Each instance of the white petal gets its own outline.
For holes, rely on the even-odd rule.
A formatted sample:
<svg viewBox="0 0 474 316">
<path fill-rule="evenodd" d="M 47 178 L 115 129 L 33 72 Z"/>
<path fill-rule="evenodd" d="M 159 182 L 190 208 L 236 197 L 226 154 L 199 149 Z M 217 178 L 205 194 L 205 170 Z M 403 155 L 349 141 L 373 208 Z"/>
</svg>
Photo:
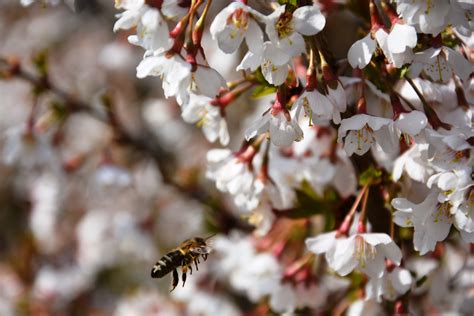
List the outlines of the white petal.
<svg viewBox="0 0 474 316">
<path fill-rule="evenodd" d="M 266 64 L 265 62 L 262 66 L 262 73 L 266 81 L 271 84 L 276 86 L 280 85 L 284 83 L 288 75 L 288 67 L 287 65 L 279 66 L 274 65 L 270 63 Z"/>
<path fill-rule="evenodd" d="M 264 41 L 263 33 L 261 29 L 256 22 L 252 19 L 250 21 L 249 19 L 248 29 L 246 33 L 245 38 L 249 50 L 254 52 L 261 51 L 263 48 L 263 39 Z"/>
<path fill-rule="evenodd" d="M 221 145 L 226 146 L 229 144 L 230 138 L 227 126 L 227 123 L 225 119 L 223 118 L 222 118 L 219 123 L 219 138 Z"/>
<path fill-rule="evenodd" d="M 414 48 L 417 43 L 417 35 L 416 31 L 414 27 L 409 25 L 396 23 L 388 36 L 387 40 L 387 44 L 389 51 L 393 53 L 398 54 L 405 52 L 407 48 Z"/>
<path fill-rule="evenodd" d="M 246 140 L 249 140 L 256 136 L 268 131 L 269 127 L 269 123 L 271 118 L 271 114 L 267 113 L 255 121 L 247 128 L 245 132 L 245 136 Z"/>
<path fill-rule="evenodd" d="M 216 96 L 221 88 L 227 87 L 226 83 L 223 77 L 214 69 L 209 67 L 203 66 L 199 66 L 193 74 L 195 84 L 196 82 L 197 91 L 199 93 L 212 98 Z"/>
<path fill-rule="evenodd" d="M 393 286 L 397 292 L 398 294 L 402 295 L 406 293 L 410 288 L 412 284 L 413 280 L 413 278 L 408 270 L 402 268 L 396 267 L 389 276 L 391 280 Z"/>
<path fill-rule="evenodd" d="M 292 33 L 292 34 L 284 38 L 280 38 L 278 42 L 278 48 L 288 56 L 293 57 L 298 56 L 304 52 L 305 50 L 305 45 L 304 38 L 299 33 L 295 32 Z"/>
<path fill-rule="evenodd" d="M 444 49 L 448 63 L 453 67 L 455 74 L 465 82 L 467 81 L 469 77 L 474 71 L 474 65 L 463 57 L 460 53 L 451 49 L 452 48 L 445 47 Z"/>
<path fill-rule="evenodd" d="M 240 45 L 244 37 L 245 33 L 245 29 L 240 29 L 232 23 L 232 19 L 228 24 L 229 17 L 236 11 L 234 10 L 241 8 L 245 10 L 246 6 L 240 2 L 234 2 L 219 12 L 216 16 L 210 27 L 210 32 L 214 39 L 217 39 L 218 47 L 224 52 L 229 54 L 234 52 Z"/>
<path fill-rule="evenodd" d="M 376 253 L 374 258 L 367 258 L 367 259 L 359 268 L 370 277 L 373 278 L 381 278 L 383 275 L 385 268 L 385 263 L 383 254 Z"/>
<path fill-rule="evenodd" d="M 337 241 L 336 246 L 336 250 L 331 258 L 331 262 L 328 262 L 331 268 L 335 270 L 342 276 L 346 276 L 356 268 L 358 264 L 354 253 L 355 251 L 355 242 L 354 238 L 342 239 L 342 238 Z M 328 259 L 328 256 L 325 257 Z"/>
<path fill-rule="evenodd" d="M 366 67 L 370 61 L 375 50 L 376 46 L 375 41 L 371 37 L 370 33 L 362 39 L 354 43 L 349 50 L 348 54 L 348 58 L 349 62 L 353 68 L 358 68 L 362 69 Z"/>
<path fill-rule="evenodd" d="M 254 71 L 259 67 L 262 61 L 262 52 L 256 53 L 253 52 L 249 50 L 242 60 L 241 62 L 236 68 L 237 71 L 243 70 L 247 70 Z"/>
<path fill-rule="evenodd" d="M 137 67 L 137 78 L 144 78 L 148 76 L 157 76 L 161 74 L 161 71 L 156 69 L 160 67 L 162 63 L 162 59 L 163 58 L 151 56 L 153 57 L 148 57 L 142 60 L 138 66 Z"/>
<path fill-rule="evenodd" d="M 421 130 L 425 128 L 427 124 L 427 119 L 426 115 L 422 112 L 418 111 L 412 111 L 408 113 L 401 113 L 397 120 L 395 122 L 395 126 L 403 132 L 413 136 L 419 134 Z"/>
<path fill-rule="evenodd" d="M 291 145 L 297 138 L 297 133 L 292 125 L 281 114 L 280 117 L 272 117 L 269 128 L 270 138 L 273 144 L 280 147 L 287 147 Z"/>
<path fill-rule="evenodd" d="M 330 249 L 334 247 L 336 240 L 336 233 L 337 232 L 333 231 L 332 232 L 324 233 L 312 238 L 307 238 L 305 242 L 307 249 L 317 254 L 321 254 L 326 252 Z"/>
<path fill-rule="evenodd" d="M 317 6 L 303 6 L 294 11 L 293 15 L 294 23 L 295 30 L 302 34 L 307 36 L 314 35 L 320 32 L 324 27 L 326 22 L 324 17 Z"/>
<path fill-rule="evenodd" d="M 220 162 L 224 160 L 232 155 L 232 152 L 228 149 L 212 149 L 210 150 L 209 150 L 206 156 L 206 160 L 211 163 L 215 163 Z"/>
</svg>

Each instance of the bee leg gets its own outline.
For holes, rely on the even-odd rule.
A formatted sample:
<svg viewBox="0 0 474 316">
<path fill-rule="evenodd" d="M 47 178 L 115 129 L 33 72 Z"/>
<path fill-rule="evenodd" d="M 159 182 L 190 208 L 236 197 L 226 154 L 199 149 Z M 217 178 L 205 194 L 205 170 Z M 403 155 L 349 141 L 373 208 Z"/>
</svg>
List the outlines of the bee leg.
<svg viewBox="0 0 474 316">
<path fill-rule="evenodd" d="M 174 269 L 173 272 L 173 277 L 172 286 L 173 286 L 171 290 L 170 289 L 170 293 L 175 289 L 178 284 L 179 280 L 179 278 L 178 273 L 176 269 Z"/>
<path fill-rule="evenodd" d="M 207 256 L 209 255 L 206 254 L 201 255 L 203 256 L 205 262 L 207 260 Z"/>
<path fill-rule="evenodd" d="M 186 276 L 187 270 L 187 266 L 183 266 L 182 269 L 182 283 L 183 281 L 182 286 L 184 287 L 186 281 L 187 275 Z"/>
<path fill-rule="evenodd" d="M 192 275 L 193 270 L 192 269 L 192 265 L 189 265 L 190 275 Z"/>
<path fill-rule="evenodd" d="M 196 270 L 198 271 L 198 265 L 199 259 L 197 258 L 193 260 L 195 261 L 194 262 Z"/>
</svg>

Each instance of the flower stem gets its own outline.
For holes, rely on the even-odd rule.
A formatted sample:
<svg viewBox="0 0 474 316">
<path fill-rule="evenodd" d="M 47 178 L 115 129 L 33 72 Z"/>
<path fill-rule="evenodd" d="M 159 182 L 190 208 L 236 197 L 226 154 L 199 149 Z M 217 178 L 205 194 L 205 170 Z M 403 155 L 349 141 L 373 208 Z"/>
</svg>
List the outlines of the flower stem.
<svg viewBox="0 0 474 316">
<path fill-rule="evenodd" d="M 442 127 L 445 129 L 450 130 L 452 126 L 441 121 L 435 111 L 431 108 L 421 92 L 415 84 L 412 79 L 405 75 L 404 77 L 406 80 L 411 86 L 412 87 L 419 98 L 423 105 L 423 110 L 424 110 L 431 125 L 436 129 Z"/>
<path fill-rule="evenodd" d="M 352 222 L 353 217 L 361 200 L 368 188 L 368 185 L 365 185 L 358 194 L 354 203 L 349 212 L 346 216 L 337 233 L 338 236 L 343 235 L 347 235 Z"/>
<path fill-rule="evenodd" d="M 362 207 L 359 219 L 358 228 L 357 227 L 358 233 L 365 233 L 366 231 L 366 227 L 365 222 L 367 203 L 370 189 L 367 186 L 367 190 L 365 192 L 364 197 L 362 201 Z"/>
</svg>

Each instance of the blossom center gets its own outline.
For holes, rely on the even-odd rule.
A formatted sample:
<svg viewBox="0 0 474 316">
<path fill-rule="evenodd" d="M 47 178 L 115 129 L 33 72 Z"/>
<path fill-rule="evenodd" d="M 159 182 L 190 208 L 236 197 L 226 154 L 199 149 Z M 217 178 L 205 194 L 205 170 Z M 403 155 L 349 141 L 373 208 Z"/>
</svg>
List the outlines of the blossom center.
<svg viewBox="0 0 474 316">
<path fill-rule="evenodd" d="M 365 267 L 368 260 L 372 260 L 375 259 L 376 254 L 377 253 L 376 248 L 376 247 L 365 242 L 364 238 L 361 236 L 356 236 L 356 248 L 355 255 L 356 259 L 359 263 L 359 267 L 363 268 Z"/>
<path fill-rule="evenodd" d="M 292 34 L 293 32 L 293 26 L 291 22 L 293 17 L 291 13 L 287 12 L 284 12 L 279 18 L 275 25 L 275 28 L 277 32 L 280 39 L 285 38 Z"/>
<path fill-rule="evenodd" d="M 451 202 L 447 201 L 442 203 L 438 203 L 438 204 L 435 211 L 432 215 L 433 221 L 435 223 L 444 222 L 448 222 L 451 216 L 450 211 L 452 207 L 453 206 Z"/>
<path fill-rule="evenodd" d="M 227 21 L 227 24 L 232 24 L 236 29 L 241 30 L 247 30 L 248 26 L 249 18 L 249 14 L 241 8 L 238 8 L 230 15 Z M 231 34 L 231 37 L 235 37 L 235 34 Z"/>
</svg>

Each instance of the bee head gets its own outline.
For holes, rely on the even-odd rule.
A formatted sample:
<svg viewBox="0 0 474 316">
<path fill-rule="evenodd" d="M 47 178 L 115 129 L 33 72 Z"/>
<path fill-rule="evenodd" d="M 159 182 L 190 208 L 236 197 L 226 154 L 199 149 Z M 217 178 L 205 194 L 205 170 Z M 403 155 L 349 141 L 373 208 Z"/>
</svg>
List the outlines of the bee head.
<svg viewBox="0 0 474 316">
<path fill-rule="evenodd" d="M 194 238 L 194 242 L 196 243 L 196 247 L 192 250 L 194 253 L 201 254 L 209 254 L 211 251 L 212 250 L 210 246 L 209 248 L 208 241 L 210 237 L 211 237 L 213 236 L 211 236 L 207 238 L 203 238 L 199 237 Z"/>
</svg>

